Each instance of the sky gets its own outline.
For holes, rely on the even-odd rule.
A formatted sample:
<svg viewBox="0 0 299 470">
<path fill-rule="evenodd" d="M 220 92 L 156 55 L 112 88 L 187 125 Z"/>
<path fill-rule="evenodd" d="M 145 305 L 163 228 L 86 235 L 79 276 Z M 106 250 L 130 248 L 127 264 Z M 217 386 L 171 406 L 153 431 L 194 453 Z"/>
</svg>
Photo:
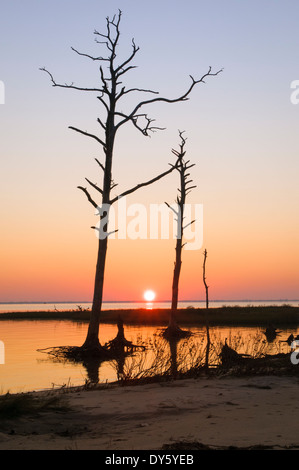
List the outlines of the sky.
<svg viewBox="0 0 299 470">
<path fill-rule="evenodd" d="M 194 165 L 191 176 L 196 186 L 188 196 L 190 207 L 201 206 L 203 211 L 199 229 L 204 237 L 198 249 L 184 249 L 179 295 L 180 300 L 200 300 L 205 297 L 202 276 L 203 250 L 208 250 L 206 272 L 210 298 L 216 300 L 236 300 L 299 299 L 299 293 L 299 162 L 299 104 L 291 101 L 291 83 L 299 78 L 298 54 L 299 46 L 298 19 L 299 5 L 296 0 L 204 0 L 169 1 L 111 0 L 51 0 L 3 0 L 1 4 L 0 33 L 0 117 L 1 121 L 0 160 L 1 225 L 0 238 L 0 301 L 92 301 L 98 239 L 91 227 L 97 223 L 95 212 L 77 186 L 85 184 L 85 177 L 100 184 L 101 175 L 94 158 L 103 159 L 101 147 L 95 142 L 70 130 L 68 126 L 99 132 L 96 118 L 104 115 L 97 95 L 52 87 L 49 78 L 40 68 L 47 67 L 58 82 L 96 87 L 100 79 L 97 64 L 74 53 L 71 47 L 88 54 L 105 55 L 104 45 L 95 44 L 93 30 L 105 32 L 107 18 L 122 10 L 119 58 L 126 58 L 131 52 L 131 38 L 140 48 L 134 62 L 137 67 L 126 76 L 128 86 L 155 90 L 168 99 L 177 97 L 189 87 L 190 75 L 201 78 L 211 65 L 213 72 L 223 68 L 222 73 L 195 87 L 188 101 L 171 105 L 163 103 L 150 106 L 146 110 L 156 125 L 166 129 L 144 138 L 131 124 L 122 128 L 117 137 L 113 166 L 113 179 L 118 184 L 115 195 L 168 169 L 180 142 L 178 130 L 185 131 L 187 156 Z M 158 300 L 170 300 L 175 247 L 175 239 L 118 239 L 109 240 L 103 300 L 141 300 L 145 289 L 154 289 Z M 127 205 L 139 204 L 148 209 L 153 204 L 173 203 L 177 197 L 178 174 L 174 172 L 169 176 L 127 197 Z M 145 96 L 132 93 L 125 104 L 129 109 Z"/>
</svg>

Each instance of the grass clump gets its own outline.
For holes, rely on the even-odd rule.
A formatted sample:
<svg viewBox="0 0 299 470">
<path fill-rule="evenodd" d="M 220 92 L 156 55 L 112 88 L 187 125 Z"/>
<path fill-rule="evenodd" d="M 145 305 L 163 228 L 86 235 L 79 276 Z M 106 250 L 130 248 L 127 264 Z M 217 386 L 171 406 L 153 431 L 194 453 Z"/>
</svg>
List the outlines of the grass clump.
<svg viewBox="0 0 299 470">
<path fill-rule="evenodd" d="M 0 419 L 12 419 L 27 415 L 34 415 L 40 412 L 51 411 L 55 411 L 64 412 L 69 410 L 69 408 L 64 401 L 61 396 L 57 396 L 37 397 L 33 395 L 29 394 L 24 394 L 12 395 L 8 393 L 0 397 Z"/>
</svg>

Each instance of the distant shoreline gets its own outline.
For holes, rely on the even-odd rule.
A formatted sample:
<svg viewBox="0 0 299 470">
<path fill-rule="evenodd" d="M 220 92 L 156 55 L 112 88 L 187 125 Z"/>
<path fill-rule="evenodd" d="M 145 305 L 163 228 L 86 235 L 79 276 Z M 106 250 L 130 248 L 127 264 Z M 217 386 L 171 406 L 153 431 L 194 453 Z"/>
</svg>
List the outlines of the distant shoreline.
<svg viewBox="0 0 299 470">
<path fill-rule="evenodd" d="M 253 326 L 262 326 L 272 324 L 275 326 L 290 325 L 295 326 L 299 325 L 299 306 L 282 305 L 282 306 L 271 305 L 267 306 L 224 306 L 216 308 L 214 307 L 208 309 L 208 320 L 210 326 L 240 326 L 244 325 Z M 164 325 L 168 323 L 170 308 L 154 308 L 148 309 L 144 308 L 128 309 L 123 309 L 103 310 L 101 313 L 100 323 L 116 323 L 120 315 L 126 325 Z M 43 321 L 48 320 L 65 321 L 88 322 L 90 317 L 90 311 L 81 307 L 77 310 L 53 311 L 35 311 L 9 312 L 0 314 L 0 321 L 9 320 L 36 320 Z M 177 314 L 177 320 L 180 325 L 206 325 L 206 308 L 200 308 L 188 307 L 178 309 Z"/>
<path fill-rule="evenodd" d="M 215 303 L 217 304 L 221 303 L 224 305 L 233 303 L 234 304 L 246 304 L 250 305 L 259 303 L 261 307 L 262 305 L 271 303 L 275 305 L 282 303 L 282 302 L 286 304 L 293 303 L 299 303 L 299 299 L 249 299 L 243 298 L 245 299 L 210 299 L 211 304 Z M 80 305 L 85 304 L 91 305 L 93 301 L 81 300 L 76 300 L 62 301 L 58 300 L 48 301 L 44 301 L 0 301 L 0 305 L 39 305 L 62 305 L 67 304 Z M 109 304 L 145 304 L 148 302 L 142 300 L 138 301 L 130 300 L 104 300 L 102 305 Z M 192 299 L 179 300 L 179 304 L 204 304 L 206 299 L 200 299 L 196 300 Z M 169 300 L 155 300 L 151 302 L 153 305 L 164 304 L 171 304 L 171 299 Z"/>
</svg>

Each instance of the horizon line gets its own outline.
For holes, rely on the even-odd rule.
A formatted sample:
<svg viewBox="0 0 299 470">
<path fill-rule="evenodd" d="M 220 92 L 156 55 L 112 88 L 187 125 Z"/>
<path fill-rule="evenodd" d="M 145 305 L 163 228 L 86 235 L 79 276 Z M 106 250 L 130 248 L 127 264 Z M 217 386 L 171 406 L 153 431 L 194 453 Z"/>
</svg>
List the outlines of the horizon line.
<svg viewBox="0 0 299 470">
<path fill-rule="evenodd" d="M 3 304 L 56 304 L 65 304 L 70 303 L 74 304 L 87 303 L 92 304 L 92 301 L 80 300 L 74 300 L 62 301 L 58 300 L 54 301 L 46 301 L 42 300 L 40 301 L 0 301 L 0 305 Z M 299 301 L 299 299 L 289 299 L 285 298 L 275 299 L 248 299 L 209 299 L 209 303 L 212 302 L 258 302 L 265 301 L 263 302 L 278 301 L 282 301 L 295 302 Z M 106 300 L 101 303 L 142 303 L 146 304 L 151 303 L 158 303 L 171 302 L 171 299 L 167 300 L 155 300 L 151 301 L 139 300 Z M 182 299 L 177 302 L 205 302 L 205 299 Z"/>
</svg>

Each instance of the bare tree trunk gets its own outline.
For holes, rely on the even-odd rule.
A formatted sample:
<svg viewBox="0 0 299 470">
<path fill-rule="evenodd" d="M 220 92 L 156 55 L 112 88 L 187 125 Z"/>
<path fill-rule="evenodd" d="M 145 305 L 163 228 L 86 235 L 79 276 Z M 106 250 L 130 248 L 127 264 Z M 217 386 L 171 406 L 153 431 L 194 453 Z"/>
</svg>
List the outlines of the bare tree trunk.
<svg viewBox="0 0 299 470">
<path fill-rule="evenodd" d="M 109 212 L 105 212 L 100 215 L 100 223 L 98 249 L 94 288 L 94 294 L 90 321 L 86 338 L 82 348 L 89 349 L 99 348 L 104 349 L 100 346 L 99 337 L 99 331 L 100 317 L 102 306 L 104 283 L 104 277 L 106 260 L 108 245 L 108 228 Z M 112 177 L 112 162 L 115 134 L 115 127 L 114 122 L 116 99 L 116 78 L 114 73 L 112 73 L 110 99 L 110 108 L 107 116 L 106 127 L 106 143 L 104 150 L 106 156 L 104 169 L 102 199 L 102 206 L 108 210 L 110 203 L 110 197 Z"/>
<path fill-rule="evenodd" d="M 169 328 L 176 330 L 179 328 L 177 324 L 176 317 L 177 309 L 178 305 L 179 289 L 179 282 L 181 270 L 182 262 L 182 237 L 183 225 L 182 223 L 183 219 L 184 207 L 184 203 L 181 202 L 185 196 L 183 191 L 177 214 L 177 236 L 175 252 L 175 259 L 173 275 L 172 292 L 172 298 L 170 315 L 169 324 Z M 184 182 L 183 185 L 184 188 Z"/>
<path fill-rule="evenodd" d="M 107 250 L 107 238 L 105 239 L 99 239 L 98 246 L 98 258 L 96 268 L 95 280 L 94 285 L 94 292 L 92 308 L 90 320 L 87 335 L 85 341 L 83 345 L 84 348 L 94 349 L 100 347 L 99 338 L 99 333 L 100 315 L 102 307 L 102 303 L 104 282 L 104 278 L 105 266 Z"/>
<path fill-rule="evenodd" d="M 164 333 L 164 336 L 186 336 L 188 334 L 179 328 L 176 318 L 178 304 L 179 290 L 179 281 L 181 272 L 182 260 L 183 239 L 184 225 L 184 211 L 187 193 L 196 186 L 187 186 L 193 181 L 188 179 L 189 173 L 186 172 L 195 164 L 189 165 L 189 162 L 184 161 L 185 152 L 184 148 L 186 141 L 183 137 L 183 133 L 180 132 L 181 143 L 179 152 L 174 150 L 173 151 L 177 158 L 177 169 L 180 175 L 180 182 L 179 195 L 176 200 L 178 209 L 176 210 L 171 207 L 177 218 L 177 228 L 174 269 L 173 273 L 172 294 L 172 300 L 168 327 Z M 166 203 L 169 208 L 170 206 Z"/>
<path fill-rule="evenodd" d="M 182 247 L 181 240 L 177 238 L 176 247 L 176 256 L 174 270 L 173 274 L 172 295 L 171 310 L 170 323 L 173 323 L 175 320 L 175 315 L 177 311 L 178 302 L 179 286 L 179 281 L 182 263 L 181 258 Z"/>
<path fill-rule="evenodd" d="M 207 251 L 205 248 L 204 255 L 203 272 L 203 282 L 205 287 L 206 297 L 206 309 L 210 308 L 209 307 L 209 301 L 208 290 L 208 286 L 206 282 L 206 278 L 205 271 L 207 255 Z"/>
<path fill-rule="evenodd" d="M 206 356 L 205 367 L 208 371 L 209 367 L 209 354 L 211 341 L 210 340 L 209 324 L 208 317 L 209 300 L 208 293 L 208 286 L 206 282 L 206 274 L 205 272 L 207 255 L 207 251 L 206 248 L 204 252 L 203 273 L 203 282 L 205 287 L 206 297 L 206 304 L 205 315 L 206 329 L 207 339 Z"/>
</svg>

